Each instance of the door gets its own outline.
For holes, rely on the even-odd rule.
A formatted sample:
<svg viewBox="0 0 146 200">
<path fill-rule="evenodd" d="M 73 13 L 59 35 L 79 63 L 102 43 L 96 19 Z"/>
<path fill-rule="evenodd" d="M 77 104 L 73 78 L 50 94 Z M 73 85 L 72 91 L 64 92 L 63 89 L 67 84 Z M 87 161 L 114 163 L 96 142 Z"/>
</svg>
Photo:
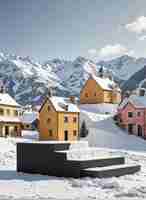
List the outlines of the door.
<svg viewBox="0 0 146 200">
<path fill-rule="evenodd" d="M 5 126 L 5 136 L 8 136 L 9 134 L 9 126 Z"/>
<path fill-rule="evenodd" d="M 64 131 L 64 140 L 67 141 L 68 139 L 68 131 Z"/>
<path fill-rule="evenodd" d="M 143 133 L 142 128 L 142 126 L 140 125 L 137 126 L 138 136 L 142 137 L 143 136 L 142 131 Z"/>
<path fill-rule="evenodd" d="M 128 132 L 131 134 L 133 134 L 133 124 L 128 124 Z"/>
</svg>

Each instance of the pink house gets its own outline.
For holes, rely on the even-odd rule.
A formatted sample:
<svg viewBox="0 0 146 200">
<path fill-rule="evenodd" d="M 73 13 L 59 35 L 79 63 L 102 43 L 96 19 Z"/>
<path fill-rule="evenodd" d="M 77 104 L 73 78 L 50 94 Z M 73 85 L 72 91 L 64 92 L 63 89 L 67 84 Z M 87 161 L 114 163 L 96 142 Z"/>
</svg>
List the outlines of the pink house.
<svg viewBox="0 0 146 200">
<path fill-rule="evenodd" d="M 134 134 L 138 136 L 140 136 L 146 139 L 146 96 L 131 95 L 130 97 L 123 100 L 118 109 L 118 123 L 120 126 L 121 127 L 127 130 L 130 134 Z"/>
</svg>

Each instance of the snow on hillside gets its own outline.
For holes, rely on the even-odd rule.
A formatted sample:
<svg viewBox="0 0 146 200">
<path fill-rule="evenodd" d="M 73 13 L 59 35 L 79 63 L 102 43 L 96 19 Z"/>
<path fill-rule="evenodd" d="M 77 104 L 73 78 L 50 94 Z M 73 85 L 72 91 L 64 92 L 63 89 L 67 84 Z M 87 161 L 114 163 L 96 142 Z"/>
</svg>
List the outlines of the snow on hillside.
<svg viewBox="0 0 146 200">
<path fill-rule="evenodd" d="M 85 120 L 89 129 L 89 133 L 86 139 L 85 137 L 85 140 L 87 140 L 91 146 L 101 147 L 108 148 L 124 150 L 138 151 L 142 151 L 142 152 L 146 151 L 146 141 L 136 136 L 132 135 L 128 135 L 128 133 L 121 129 L 119 127 L 115 125 L 113 118 L 114 113 L 106 114 L 100 113 L 99 114 L 95 108 L 93 112 L 93 105 L 88 105 L 87 107 L 85 106 L 81 108 L 81 114 L 80 112 L 81 117 L 81 121 Z M 102 106 L 103 107 L 106 109 L 106 107 Z"/>
<path fill-rule="evenodd" d="M 79 106 L 82 111 L 85 111 L 93 113 L 104 114 L 114 114 L 116 113 L 118 104 L 102 103 L 98 104 L 83 104 Z"/>
<path fill-rule="evenodd" d="M 31 103 L 33 98 L 39 95 L 46 95 L 49 87 L 53 88 L 56 95 L 66 96 L 73 95 L 78 96 L 82 87 L 89 76 L 90 72 L 95 75 L 101 66 L 104 66 L 104 71 L 108 73 L 112 73 L 116 81 L 126 80 L 136 72 L 143 68 L 146 62 L 146 58 L 141 58 L 137 59 L 132 57 L 127 56 L 123 56 L 110 61 L 101 61 L 96 64 L 91 60 L 87 59 L 83 57 L 77 57 L 75 60 L 71 61 L 60 59 L 54 59 L 45 61 L 41 64 L 35 61 L 29 57 L 22 57 L 6 53 L 0 52 L 0 80 L 8 81 L 14 81 L 16 85 L 12 88 L 8 86 L 9 93 L 16 98 L 19 103 L 26 104 Z"/>
<path fill-rule="evenodd" d="M 114 72 L 115 76 L 119 78 L 119 79 L 126 80 L 130 78 L 133 74 L 141 69 L 145 66 L 146 62 L 146 58 L 138 58 L 138 59 L 127 55 L 123 55 L 125 56 L 122 56 L 118 58 L 107 61 L 102 61 L 97 63 L 97 64 L 105 67 L 112 70 Z"/>
</svg>

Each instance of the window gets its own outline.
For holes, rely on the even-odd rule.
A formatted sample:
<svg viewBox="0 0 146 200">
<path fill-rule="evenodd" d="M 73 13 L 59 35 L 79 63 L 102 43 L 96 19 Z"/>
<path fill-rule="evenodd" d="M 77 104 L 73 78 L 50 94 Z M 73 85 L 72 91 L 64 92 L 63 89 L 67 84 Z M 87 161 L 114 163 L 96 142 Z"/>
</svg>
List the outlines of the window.
<svg viewBox="0 0 146 200">
<path fill-rule="evenodd" d="M 67 123 L 68 121 L 68 117 L 65 116 L 64 118 L 64 122 Z"/>
<path fill-rule="evenodd" d="M 16 110 L 14 110 L 14 116 L 18 116 L 18 111 Z"/>
<path fill-rule="evenodd" d="M 52 137 L 53 136 L 53 132 L 50 128 L 49 132 L 49 136 Z"/>
<path fill-rule="evenodd" d="M 4 115 L 4 111 L 1 107 L 0 110 L 0 115 Z"/>
<path fill-rule="evenodd" d="M 73 132 L 73 136 L 76 136 L 77 135 L 77 131 L 75 129 Z"/>
<path fill-rule="evenodd" d="M 141 116 L 141 112 L 137 112 L 137 115 L 138 117 Z"/>
<path fill-rule="evenodd" d="M 134 125 L 132 124 L 128 124 L 128 131 L 131 135 L 133 132 Z"/>
<path fill-rule="evenodd" d="M 51 119 L 49 117 L 47 120 L 48 125 L 51 121 Z"/>
<path fill-rule="evenodd" d="M 67 141 L 68 139 L 68 131 L 66 129 L 64 132 L 64 140 Z"/>
<path fill-rule="evenodd" d="M 18 131 L 18 127 L 16 125 L 14 128 L 14 132 L 17 132 Z"/>
<path fill-rule="evenodd" d="M 73 117 L 73 122 L 76 123 L 77 122 L 77 118 L 75 117 Z"/>
<path fill-rule="evenodd" d="M 51 109 L 50 105 L 49 107 L 48 105 L 48 111 L 52 110 Z"/>
<path fill-rule="evenodd" d="M 10 115 L 10 111 L 11 110 L 7 109 L 7 115 Z"/>
<path fill-rule="evenodd" d="M 132 112 L 128 112 L 128 117 L 131 118 L 133 117 L 133 113 Z"/>
<path fill-rule="evenodd" d="M 85 97 L 88 97 L 88 93 L 85 93 Z"/>
</svg>

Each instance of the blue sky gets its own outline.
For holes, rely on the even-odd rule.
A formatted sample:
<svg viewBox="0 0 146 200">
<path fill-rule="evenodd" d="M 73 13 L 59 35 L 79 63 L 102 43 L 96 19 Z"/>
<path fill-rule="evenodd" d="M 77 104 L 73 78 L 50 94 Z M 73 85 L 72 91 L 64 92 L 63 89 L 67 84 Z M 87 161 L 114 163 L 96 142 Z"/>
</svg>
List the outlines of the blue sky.
<svg viewBox="0 0 146 200">
<path fill-rule="evenodd" d="M 133 55 L 137 57 L 146 56 L 146 0 L 0 0 L 0 49 L 7 50 L 8 52 L 23 56 L 27 56 L 28 55 L 38 60 L 42 61 L 50 58 L 54 58 L 58 57 L 68 59 L 73 59 L 79 56 L 84 56 L 99 59 L 108 59 L 125 54 Z"/>
</svg>

